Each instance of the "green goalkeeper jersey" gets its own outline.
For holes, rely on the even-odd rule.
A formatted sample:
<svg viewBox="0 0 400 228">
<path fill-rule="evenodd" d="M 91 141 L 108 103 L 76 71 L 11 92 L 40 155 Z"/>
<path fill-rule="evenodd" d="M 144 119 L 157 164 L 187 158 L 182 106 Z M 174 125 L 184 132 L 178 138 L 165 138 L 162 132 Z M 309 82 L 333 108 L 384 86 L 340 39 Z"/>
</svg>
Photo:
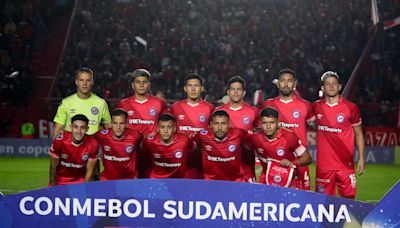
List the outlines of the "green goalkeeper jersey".
<svg viewBox="0 0 400 228">
<path fill-rule="evenodd" d="M 87 134 L 92 135 L 98 131 L 100 124 L 104 124 L 111 123 L 111 119 L 109 111 L 108 106 L 104 99 L 100 98 L 96 94 L 92 93 L 88 99 L 82 99 L 78 97 L 76 93 L 63 99 L 59 106 L 55 117 L 53 122 L 63 125 L 66 131 L 71 131 L 71 119 L 74 115 L 78 114 L 82 114 L 86 116 L 89 120 L 89 128 Z"/>
</svg>

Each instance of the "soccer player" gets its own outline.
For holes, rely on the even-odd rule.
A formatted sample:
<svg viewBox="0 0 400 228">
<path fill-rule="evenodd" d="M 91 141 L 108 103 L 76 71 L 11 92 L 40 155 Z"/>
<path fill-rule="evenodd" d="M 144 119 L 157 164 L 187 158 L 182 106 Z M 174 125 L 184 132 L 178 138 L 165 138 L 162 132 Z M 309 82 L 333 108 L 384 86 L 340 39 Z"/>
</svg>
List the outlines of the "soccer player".
<svg viewBox="0 0 400 228">
<path fill-rule="evenodd" d="M 259 112 L 258 108 L 252 106 L 244 101 L 244 97 L 246 93 L 246 84 L 244 79 L 239 76 L 235 76 L 229 79 L 227 93 L 229 97 L 229 101 L 227 104 L 217 107 L 216 110 L 223 110 L 227 112 L 229 116 L 230 120 L 230 126 L 235 128 L 239 128 L 248 131 L 252 131 L 256 128 L 258 124 L 258 120 Z M 255 164 L 255 160 L 254 156 L 249 153 L 245 153 L 250 155 L 252 157 L 249 157 L 250 161 L 242 163 L 241 167 L 241 171 L 244 177 L 247 182 L 255 182 L 255 172 L 254 168 Z M 245 165 L 248 164 L 249 166 Z"/>
<path fill-rule="evenodd" d="M 266 100 L 262 106 L 262 108 L 271 107 L 275 108 L 279 113 L 279 126 L 291 129 L 300 139 L 303 145 L 307 148 L 307 123 L 314 120 L 315 118 L 313 114 L 311 103 L 297 96 L 294 92 L 296 88 L 297 81 L 296 74 L 292 69 L 282 69 L 279 74 L 277 85 L 280 95 L 274 98 Z M 303 186 L 302 189 L 310 191 L 310 185 L 309 166 L 302 166 L 298 168 L 299 174 L 299 178 L 302 182 Z"/>
<path fill-rule="evenodd" d="M 150 80 L 151 76 L 147 70 L 143 69 L 137 69 L 132 73 L 128 74 L 132 77 L 132 82 L 131 84 L 134 91 L 134 95 L 128 98 L 122 99 L 116 107 L 126 110 L 128 114 L 128 128 L 137 130 L 145 136 L 156 131 L 157 125 L 157 120 L 159 115 L 167 111 L 167 106 L 165 102 L 161 99 L 154 96 L 149 95 L 149 91 L 151 84 Z"/>
<path fill-rule="evenodd" d="M 150 178 L 189 178 L 188 174 L 189 166 L 194 164 L 193 163 L 189 164 L 188 160 L 194 152 L 194 142 L 187 136 L 176 132 L 176 122 L 175 117 L 169 114 L 162 114 L 158 119 L 157 133 L 154 135 L 150 135 L 143 141 L 142 146 L 143 153 L 147 156 L 151 157 L 152 169 L 150 170 L 147 168 L 150 173 Z"/>
<path fill-rule="evenodd" d="M 210 129 L 204 129 L 194 134 L 193 138 L 199 147 L 201 147 L 202 161 L 202 170 L 204 179 L 209 180 L 215 180 L 244 181 L 242 172 L 241 172 L 240 167 L 243 156 L 247 156 L 242 149 L 241 145 L 247 140 L 247 132 L 241 129 L 235 128 L 230 128 L 229 114 L 223 110 L 216 110 L 211 117 Z"/>
<path fill-rule="evenodd" d="M 121 109 L 114 109 L 111 114 L 112 121 L 111 124 L 112 127 L 108 129 L 104 129 L 96 133 L 95 137 L 101 146 L 102 150 L 102 159 L 104 168 L 100 175 L 100 180 L 130 179 L 138 178 L 138 172 L 136 167 L 136 163 L 139 144 L 142 142 L 143 138 L 142 134 L 133 129 L 127 129 L 127 112 Z"/>
<path fill-rule="evenodd" d="M 69 128 L 73 131 L 69 132 L 61 132 L 53 141 L 53 143 L 50 149 L 50 186 L 59 185 L 79 183 L 90 181 L 92 181 L 94 169 L 97 163 L 98 143 L 94 138 L 86 135 L 89 121 L 87 117 L 81 114 L 71 117 L 71 125 Z"/>
<path fill-rule="evenodd" d="M 54 120 L 55 124 L 54 129 L 54 138 L 63 130 L 72 131 L 69 124 L 73 115 L 80 114 L 85 115 L 89 120 L 89 127 L 87 133 L 89 135 L 95 134 L 99 129 L 101 124 L 105 128 L 111 127 L 110 126 L 111 119 L 107 103 L 91 91 L 94 84 L 94 74 L 92 70 L 86 67 L 80 67 L 75 74 L 75 83 L 77 87 L 77 92 L 69 97 L 63 99 L 58 109 Z"/>
<path fill-rule="evenodd" d="M 187 95 L 187 99 L 175 102 L 170 109 L 171 114 L 175 116 L 177 124 L 177 130 L 179 133 L 190 134 L 194 133 L 208 127 L 209 121 L 211 115 L 214 109 L 213 105 L 201 99 L 201 93 L 204 91 L 203 80 L 200 75 L 194 73 L 190 73 L 185 79 L 185 83 L 184 90 Z"/>
<path fill-rule="evenodd" d="M 313 104 L 314 113 L 316 117 L 317 129 L 317 139 L 316 186 L 316 191 L 330 195 L 336 195 L 336 185 L 340 196 L 348 198 L 354 198 L 356 194 L 356 179 L 354 167 L 354 137 L 356 141 L 359 153 L 359 158 L 357 166 L 357 171 L 360 176 L 364 171 L 364 138 L 362 130 L 362 121 L 358 107 L 353 103 L 347 100 L 340 95 L 340 91 L 342 87 L 339 80 L 339 76 L 336 72 L 328 71 L 321 76 L 322 85 L 321 89 L 325 95 L 325 99 L 317 101 Z"/>
<path fill-rule="evenodd" d="M 268 159 L 272 158 L 279 161 L 280 166 L 298 168 L 310 164 L 312 161 L 311 155 L 306 148 L 301 142 L 296 134 L 292 131 L 288 129 L 279 127 L 279 116 L 277 110 L 269 107 L 262 110 L 260 114 L 260 123 L 261 131 L 253 135 L 250 135 L 246 145 L 257 153 L 263 168 L 259 180 L 260 183 L 266 183 L 266 175 L 268 164 Z M 293 188 L 302 189 L 302 183 L 298 178 L 297 168 L 294 173 L 293 178 L 289 186 Z M 279 172 L 275 174 L 280 178 L 276 178 L 276 182 L 280 182 L 283 178 Z"/>
</svg>

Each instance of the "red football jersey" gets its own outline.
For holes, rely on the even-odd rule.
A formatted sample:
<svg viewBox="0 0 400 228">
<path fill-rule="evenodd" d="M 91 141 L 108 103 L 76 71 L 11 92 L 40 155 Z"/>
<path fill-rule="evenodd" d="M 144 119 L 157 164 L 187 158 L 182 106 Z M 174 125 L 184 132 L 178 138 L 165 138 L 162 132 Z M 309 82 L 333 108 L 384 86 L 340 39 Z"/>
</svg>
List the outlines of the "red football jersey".
<svg viewBox="0 0 400 228">
<path fill-rule="evenodd" d="M 326 103 L 325 99 L 317 101 L 313 104 L 313 107 L 316 118 L 317 126 L 317 167 L 324 169 L 335 170 L 341 170 L 354 169 L 354 142 L 355 140 L 353 126 L 358 126 L 362 124 L 360 113 L 358 107 L 353 103 L 340 96 L 338 103 L 333 105 L 330 105 Z"/>
<path fill-rule="evenodd" d="M 310 102 L 299 97 L 295 96 L 289 101 L 281 100 L 279 96 L 274 98 L 266 100 L 262 106 L 263 109 L 267 107 L 272 107 L 278 110 L 279 116 L 279 126 L 290 129 L 301 139 L 303 145 L 308 146 L 307 137 L 307 125 L 306 121 L 310 120 L 314 117 L 312 109 L 312 106 Z"/>
<path fill-rule="evenodd" d="M 263 132 L 259 132 L 253 135 L 250 135 L 248 141 L 246 145 L 257 153 L 263 168 L 259 180 L 260 183 L 266 183 L 266 179 L 265 175 L 268 163 L 267 159 L 270 158 L 278 160 L 286 159 L 290 161 L 294 161 L 296 157 L 302 155 L 306 150 L 305 146 L 301 144 L 301 141 L 293 131 L 281 127 L 278 131 L 276 138 L 272 139 L 266 138 Z"/>
<path fill-rule="evenodd" d="M 201 99 L 198 104 L 191 104 L 186 100 L 181 100 L 173 103 L 170 109 L 171 114 L 175 116 L 177 124 L 177 132 L 187 134 L 191 134 L 200 130 L 208 127 L 210 117 L 214 109 L 213 105 Z"/>
<path fill-rule="evenodd" d="M 229 115 L 230 119 L 230 127 L 235 128 L 239 128 L 247 131 L 249 130 L 253 130 L 259 123 L 259 112 L 258 108 L 252 106 L 245 102 L 244 101 L 242 107 L 235 109 L 234 109 L 230 107 L 230 103 L 217 107 L 216 110 L 222 110 L 226 111 Z"/>
<path fill-rule="evenodd" d="M 137 149 L 143 138 L 142 134 L 136 130 L 132 129 L 126 129 L 124 135 L 121 139 L 117 139 L 113 137 L 112 132 L 112 128 L 104 129 L 96 133 L 95 137 L 98 141 L 101 146 L 102 150 L 102 160 L 104 168 L 100 175 L 100 180 L 132 179 L 138 177 L 138 172 L 136 168 Z"/>
<path fill-rule="evenodd" d="M 228 133 L 225 139 L 221 141 L 217 140 L 212 132 L 208 129 L 204 129 L 196 133 L 193 137 L 197 144 L 202 146 L 202 167 L 204 180 L 219 180 L 240 181 L 244 181 L 240 170 L 240 166 L 242 157 L 242 151 L 241 144 L 245 142 L 247 138 L 247 132 L 241 129 L 235 128 L 230 128 Z"/>
<path fill-rule="evenodd" d="M 80 183 L 84 182 L 86 171 L 86 165 L 88 160 L 97 159 L 98 151 L 98 142 L 91 136 L 86 136 L 81 144 L 77 145 L 72 143 L 72 132 L 63 132 L 58 135 L 54 140 L 49 152 L 51 156 L 59 159 L 59 163 L 56 170 L 56 185 Z"/>
<path fill-rule="evenodd" d="M 152 167 L 150 175 L 150 178 L 183 178 L 187 177 L 188 165 L 188 160 L 191 155 L 194 151 L 194 144 L 192 140 L 187 136 L 183 134 L 176 133 L 174 134 L 172 142 L 167 145 L 161 142 L 159 134 L 158 133 L 154 135 L 149 135 L 143 142 L 142 147 L 143 153 L 146 153 L 146 155 L 151 157 L 152 163 Z"/>
<path fill-rule="evenodd" d="M 128 128 L 137 130 L 145 136 L 149 135 L 151 133 L 156 132 L 158 116 L 162 113 L 167 112 L 167 106 L 165 102 L 159 98 L 152 96 L 148 95 L 146 100 L 142 101 L 137 101 L 134 96 L 121 100 L 117 106 L 117 108 L 121 108 L 125 110 L 128 114 Z"/>
</svg>

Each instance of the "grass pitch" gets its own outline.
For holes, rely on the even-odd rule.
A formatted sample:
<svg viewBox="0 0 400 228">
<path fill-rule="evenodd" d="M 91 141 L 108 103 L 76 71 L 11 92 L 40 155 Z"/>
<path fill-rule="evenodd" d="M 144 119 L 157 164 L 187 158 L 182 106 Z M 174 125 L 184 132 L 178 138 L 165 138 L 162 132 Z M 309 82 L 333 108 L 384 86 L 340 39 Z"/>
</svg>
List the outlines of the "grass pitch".
<svg viewBox="0 0 400 228">
<path fill-rule="evenodd" d="M 7 194 L 15 194 L 23 191 L 27 191 L 47 187 L 49 174 L 49 158 L 26 158 L 4 157 L 0 157 L 0 192 Z M 368 164 L 366 166 L 366 173 L 361 176 L 357 176 L 357 187 L 358 193 L 356 199 L 374 204 L 379 201 L 390 188 L 399 180 L 400 166 L 396 165 Z M 315 165 L 313 163 L 310 168 L 312 184 L 311 189 L 314 190 Z M 262 168 L 257 167 L 256 172 L 257 170 L 258 175 Z"/>
</svg>

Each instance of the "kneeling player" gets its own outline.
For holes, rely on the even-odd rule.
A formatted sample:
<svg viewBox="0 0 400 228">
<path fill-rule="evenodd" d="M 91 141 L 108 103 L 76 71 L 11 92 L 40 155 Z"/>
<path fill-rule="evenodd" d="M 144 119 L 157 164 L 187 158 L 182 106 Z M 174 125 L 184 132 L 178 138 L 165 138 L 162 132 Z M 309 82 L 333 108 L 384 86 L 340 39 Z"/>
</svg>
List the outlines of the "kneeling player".
<svg viewBox="0 0 400 228">
<path fill-rule="evenodd" d="M 298 172 L 296 168 L 310 164 L 312 161 L 311 155 L 303 145 L 295 133 L 290 130 L 283 128 L 279 128 L 278 114 L 277 110 L 270 108 L 266 108 L 261 111 L 260 116 L 261 131 L 249 137 L 248 145 L 251 149 L 255 150 L 261 162 L 263 168 L 259 180 L 260 183 L 266 183 L 281 186 L 288 186 L 294 188 L 302 189 L 301 181 L 298 178 Z M 293 176 L 293 180 L 290 176 L 292 167 L 294 169 Z M 274 166 L 274 160 L 279 162 Z"/>
<path fill-rule="evenodd" d="M 151 157 L 151 167 L 144 167 L 150 174 L 150 178 L 189 178 L 187 175 L 189 169 L 188 160 L 191 157 L 194 150 L 194 142 L 187 136 L 176 132 L 176 118 L 169 114 L 162 114 L 158 119 L 157 133 L 149 136 L 143 141 L 142 148 L 142 152 L 144 156 Z"/>
<path fill-rule="evenodd" d="M 137 153 L 138 148 L 143 138 L 142 134 L 138 131 L 133 129 L 127 129 L 127 119 L 128 115 L 127 112 L 122 109 L 115 109 L 111 114 L 112 120 L 111 125 L 112 127 L 108 129 L 104 129 L 96 133 L 95 137 L 99 142 L 102 148 L 102 158 L 104 169 L 100 176 L 100 180 L 130 179 L 138 178 L 138 172 L 136 167 Z"/>
<path fill-rule="evenodd" d="M 98 159 L 97 157 L 98 149 L 98 142 L 92 137 L 86 135 L 89 120 L 86 116 L 79 114 L 71 117 L 71 128 L 72 132 L 67 132 L 60 133 L 54 140 L 50 152 L 50 186 L 59 185 L 79 183 L 91 181 L 93 177 L 93 172 Z"/>
</svg>

